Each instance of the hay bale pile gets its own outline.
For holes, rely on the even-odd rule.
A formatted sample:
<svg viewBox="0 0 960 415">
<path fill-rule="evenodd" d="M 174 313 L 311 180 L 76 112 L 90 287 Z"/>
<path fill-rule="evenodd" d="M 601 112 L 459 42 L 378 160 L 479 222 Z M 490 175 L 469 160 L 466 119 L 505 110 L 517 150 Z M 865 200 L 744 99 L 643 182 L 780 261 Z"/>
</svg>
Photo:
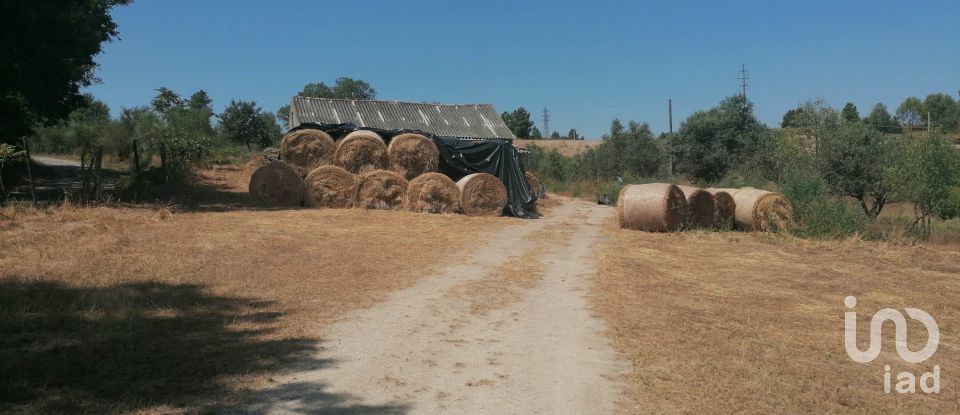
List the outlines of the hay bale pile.
<svg viewBox="0 0 960 415">
<path fill-rule="evenodd" d="M 288 133 L 283 138 L 277 155 L 278 161 L 272 162 L 257 170 L 251 178 L 250 193 L 259 204 L 267 206 L 306 206 L 322 208 L 364 207 L 370 209 L 406 209 L 419 212 L 442 213 L 461 213 L 472 216 L 501 215 L 508 201 L 508 190 L 497 177 L 484 173 L 469 174 L 457 183 L 438 171 L 440 162 L 440 152 L 432 139 L 422 134 L 406 133 L 392 137 L 388 143 L 377 132 L 368 130 L 355 130 L 335 141 L 328 133 L 315 129 L 303 129 Z M 535 192 L 539 192 L 540 184 L 536 177 L 527 172 L 526 177 Z"/>
<path fill-rule="evenodd" d="M 358 176 L 359 185 L 356 200 L 358 206 L 370 209 L 397 209 L 402 207 L 408 185 L 408 181 L 396 172 L 388 170 L 374 170 L 363 173 Z"/>
<path fill-rule="evenodd" d="M 438 171 L 439 162 L 439 151 L 432 140 L 420 134 L 407 133 L 396 136 L 390 141 L 387 151 L 391 168 L 404 176 L 407 180 L 411 180 L 425 173 Z"/>
<path fill-rule="evenodd" d="M 331 208 L 346 208 L 354 206 L 358 190 L 358 181 L 355 175 L 338 166 L 329 165 L 319 167 L 311 171 L 304 180 L 305 184 L 305 191 L 304 200 L 307 206 Z"/>
<path fill-rule="evenodd" d="M 621 191 L 617 206 L 618 218 L 621 228 L 658 232 L 675 231 L 683 227 L 690 229 L 702 229 L 713 228 L 728 229 L 734 227 L 746 231 L 778 231 L 787 229 L 792 222 L 792 208 L 788 200 L 781 194 L 752 188 L 732 189 L 713 188 L 705 189 L 689 186 L 678 186 L 662 183 L 625 186 Z"/>
<path fill-rule="evenodd" d="M 787 229 L 792 220 L 793 211 L 789 201 L 781 194 L 748 187 L 735 190 L 731 194 L 736 204 L 735 217 L 735 223 L 738 228 L 747 231 L 777 231 Z"/>
<path fill-rule="evenodd" d="M 461 196 L 461 206 L 463 214 L 470 216 L 496 216 L 501 214 L 507 203 L 508 196 L 506 186 L 496 177 L 486 173 L 474 173 L 461 178 L 457 183 Z"/>
<path fill-rule="evenodd" d="M 456 213 L 460 208 L 461 193 L 459 188 L 455 182 L 444 174 L 430 172 L 420 175 L 409 182 L 404 201 L 404 207 L 408 210 L 417 212 L 440 213 Z"/>
<path fill-rule="evenodd" d="M 280 150 L 280 157 L 294 168 L 303 177 L 314 169 L 331 163 L 336 150 L 336 146 L 333 139 L 324 131 L 313 129 L 304 129 L 287 134 L 282 140 Z"/>
<path fill-rule="evenodd" d="M 686 223 L 686 228 L 691 228 L 708 229 L 716 226 L 717 207 L 716 200 L 712 194 L 702 189 L 690 186 L 677 186 L 684 194 L 689 208 Z"/>
<path fill-rule="evenodd" d="M 735 224 L 735 219 L 736 203 L 728 189 L 708 188 L 707 191 L 711 193 L 714 197 L 716 205 L 716 213 L 715 226 L 720 229 L 732 229 Z"/>
<path fill-rule="evenodd" d="M 646 184 L 625 186 L 620 192 L 617 205 L 618 220 L 621 228 L 657 232 L 667 232 L 679 230 L 688 215 L 688 207 L 686 199 L 682 191 L 676 185 L 661 183 Z"/>
<path fill-rule="evenodd" d="M 525 172 L 524 174 L 529 186 L 535 195 L 539 197 L 540 193 L 542 187 L 541 182 L 538 177 L 533 174 L 529 172 Z"/>
<path fill-rule="evenodd" d="M 376 132 L 365 130 L 358 130 L 352 132 L 337 142 L 337 147 L 333 158 L 334 164 L 354 174 L 358 174 L 364 171 L 388 168 L 389 162 L 387 148 L 382 139 Z"/>
<path fill-rule="evenodd" d="M 271 162 L 256 169 L 252 175 L 249 187 L 249 193 L 259 205 L 270 207 L 284 207 L 299 206 L 303 198 L 303 180 L 298 172 L 290 165 L 280 162 Z"/>
</svg>

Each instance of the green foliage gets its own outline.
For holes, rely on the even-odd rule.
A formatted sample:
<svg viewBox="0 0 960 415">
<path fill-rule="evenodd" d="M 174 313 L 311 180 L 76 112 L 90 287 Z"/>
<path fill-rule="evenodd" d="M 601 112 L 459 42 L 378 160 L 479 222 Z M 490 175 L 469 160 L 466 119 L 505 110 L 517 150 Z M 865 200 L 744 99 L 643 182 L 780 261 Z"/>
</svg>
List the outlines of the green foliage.
<svg viewBox="0 0 960 415">
<path fill-rule="evenodd" d="M 541 139 L 543 138 L 542 134 L 539 129 L 535 126 L 534 125 L 531 129 L 530 135 L 529 139 Z"/>
<path fill-rule="evenodd" d="M 960 108 L 952 97 L 945 94 L 939 93 L 929 95 L 924 99 L 922 108 L 923 112 L 923 117 L 929 114 L 932 124 L 931 128 L 937 128 L 945 132 L 951 132 L 960 130 Z"/>
<path fill-rule="evenodd" d="M 376 90 L 367 82 L 346 77 L 337 78 L 332 88 L 323 82 L 317 83 L 308 83 L 296 96 L 323 98 L 365 100 L 371 100 L 376 98 Z M 293 127 L 289 125 L 290 109 L 289 105 L 284 105 L 278 109 L 276 116 L 284 126 Z"/>
<path fill-rule="evenodd" d="M 201 136 L 191 136 L 175 134 L 165 137 L 164 142 L 167 154 L 167 173 L 179 177 L 187 177 L 192 170 L 193 165 L 203 161 L 210 155 L 211 149 L 211 142 L 209 138 Z"/>
<path fill-rule="evenodd" d="M 851 102 L 847 102 L 844 106 L 841 111 L 841 117 L 845 123 L 852 124 L 861 122 L 859 112 L 855 104 Z"/>
<path fill-rule="evenodd" d="M 505 112 L 500 115 L 504 122 L 517 138 L 522 139 L 526 139 L 531 138 L 531 129 L 535 128 L 529 112 L 525 108 L 521 107 L 510 113 Z M 538 135 L 542 134 L 537 129 Z"/>
<path fill-rule="evenodd" d="M 802 128 L 803 108 L 801 107 L 799 108 L 791 109 L 786 112 L 783 117 L 781 123 L 782 128 Z"/>
<path fill-rule="evenodd" d="M 47 1 L 43 2 L 5 1 L 0 6 L 3 34 L 0 38 L 0 50 L 4 51 L 0 63 L 0 142 L 14 144 L 23 136 L 27 135 L 37 123 L 48 125 L 62 119 L 73 110 L 82 99 L 79 90 L 98 81 L 94 73 L 96 66 L 94 59 L 101 51 L 103 42 L 110 41 L 118 36 L 117 26 L 111 16 L 111 9 L 116 6 L 128 4 L 130 0 L 100 0 L 96 1 Z"/>
<path fill-rule="evenodd" d="M 745 97 L 737 95 L 723 100 L 719 106 L 707 111 L 696 112 L 684 121 L 674 142 L 672 150 L 675 155 L 675 167 L 678 172 L 686 174 L 695 184 L 707 184 L 715 182 L 723 178 L 734 165 L 742 159 L 750 149 L 760 144 L 766 137 L 766 127 L 754 117 L 751 103 Z"/>
<path fill-rule="evenodd" d="M 956 208 L 953 188 L 960 186 L 960 153 L 940 135 L 932 135 L 919 139 L 901 141 L 897 159 L 888 172 L 893 190 L 899 200 L 912 203 L 917 209 L 918 215 L 916 222 L 921 225 L 923 235 L 930 236 L 930 218 L 937 216 L 948 217 Z"/>
<path fill-rule="evenodd" d="M 780 185 L 781 192 L 790 200 L 794 210 L 794 224 L 790 232 L 798 236 L 822 239 L 835 239 L 857 234 L 863 234 L 870 220 L 858 209 L 850 204 L 830 196 L 827 191 L 828 185 L 823 179 L 814 175 L 797 174 L 786 177 Z"/>
<path fill-rule="evenodd" d="M 273 115 L 269 113 L 264 113 L 253 101 L 236 101 L 232 100 L 220 116 L 220 127 L 223 137 L 229 140 L 249 147 L 264 147 L 272 145 L 278 141 L 282 133 Z"/>
<path fill-rule="evenodd" d="M 847 124 L 829 132 L 821 139 L 818 158 L 822 175 L 832 193 L 839 196 L 849 196 L 858 200 L 867 216 L 874 218 L 881 212 L 888 199 L 890 191 L 885 169 L 894 159 L 894 150 L 890 142 L 876 129 L 860 124 Z"/>
<path fill-rule="evenodd" d="M 868 125 L 882 132 L 890 134 L 897 133 L 901 130 L 900 122 L 903 118 L 899 120 L 890 115 L 890 114 L 885 105 L 881 103 L 878 103 L 873 106 L 869 115 L 865 118 L 864 122 Z M 900 114 L 899 109 L 897 114 Z"/>
<path fill-rule="evenodd" d="M 924 117 L 925 112 L 923 108 L 923 103 L 919 98 L 913 97 L 908 97 L 900 104 L 896 111 L 896 115 L 900 123 L 908 127 L 916 127 L 922 125 L 925 121 Z"/>
</svg>

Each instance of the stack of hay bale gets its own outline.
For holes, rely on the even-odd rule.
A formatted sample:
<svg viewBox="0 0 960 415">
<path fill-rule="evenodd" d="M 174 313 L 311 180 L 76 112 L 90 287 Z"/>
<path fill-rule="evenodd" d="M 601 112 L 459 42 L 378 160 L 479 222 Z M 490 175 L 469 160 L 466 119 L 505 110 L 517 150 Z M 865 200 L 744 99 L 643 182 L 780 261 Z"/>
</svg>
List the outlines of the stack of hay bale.
<svg viewBox="0 0 960 415">
<path fill-rule="evenodd" d="M 362 207 L 372 209 L 404 209 L 421 212 L 440 213 L 461 213 L 472 216 L 500 215 L 507 203 L 507 191 L 503 183 L 495 176 L 484 173 L 471 174 L 455 182 L 447 176 L 437 172 L 439 164 L 439 151 L 431 138 L 418 134 L 407 133 L 394 136 L 387 145 L 381 136 L 374 131 L 360 130 L 354 131 L 336 141 L 324 131 L 313 129 L 303 129 L 289 133 L 283 138 L 280 149 L 280 160 L 258 168 L 251 178 L 249 192 L 258 203 L 265 206 L 286 207 L 305 205 L 320 208 Z"/>
<path fill-rule="evenodd" d="M 776 231 L 786 229 L 792 220 L 792 208 L 789 202 L 782 194 L 751 188 L 731 189 L 711 188 L 705 189 L 689 186 L 679 186 L 663 183 L 624 186 L 621 190 L 617 204 L 618 220 L 621 228 L 659 232 L 670 232 L 685 229 L 728 229 L 735 228 L 747 231 Z"/>
</svg>

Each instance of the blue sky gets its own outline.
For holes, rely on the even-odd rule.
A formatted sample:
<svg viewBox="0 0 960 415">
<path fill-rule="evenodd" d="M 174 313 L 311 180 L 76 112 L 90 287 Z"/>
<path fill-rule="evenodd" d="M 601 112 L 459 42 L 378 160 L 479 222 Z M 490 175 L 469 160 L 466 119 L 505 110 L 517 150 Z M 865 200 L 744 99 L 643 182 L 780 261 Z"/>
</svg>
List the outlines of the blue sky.
<svg viewBox="0 0 960 415">
<path fill-rule="evenodd" d="M 489 1 L 464 3 L 452 1 L 232 1 L 138 0 L 113 12 L 122 38 L 107 45 L 98 60 L 103 83 L 88 89 L 114 109 L 147 104 L 158 86 L 167 86 L 186 96 L 201 88 L 210 94 L 218 111 L 232 99 L 256 100 L 266 111 L 275 111 L 308 82 L 332 82 L 343 75 L 371 82 L 381 99 L 451 103 L 493 103 L 500 112 L 522 106 L 537 115 L 545 107 L 552 111 L 551 129 L 564 133 L 574 127 L 589 138 L 600 138 L 614 118 L 647 122 L 655 132 L 667 131 L 667 100 L 673 98 L 675 129 L 692 112 L 709 108 L 736 91 L 739 66 L 746 63 L 751 79 L 748 94 L 761 121 L 777 126 L 784 112 L 809 99 L 823 99 L 837 108 L 852 100 L 864 115 L 876 101 L 894 109 L 904 97 L 943 92 L 956 97 L 960 86 L 960 1 L 897 2 L 889 1 L 720 2 L 706 1 L 633 2 Z"/>
</svg>

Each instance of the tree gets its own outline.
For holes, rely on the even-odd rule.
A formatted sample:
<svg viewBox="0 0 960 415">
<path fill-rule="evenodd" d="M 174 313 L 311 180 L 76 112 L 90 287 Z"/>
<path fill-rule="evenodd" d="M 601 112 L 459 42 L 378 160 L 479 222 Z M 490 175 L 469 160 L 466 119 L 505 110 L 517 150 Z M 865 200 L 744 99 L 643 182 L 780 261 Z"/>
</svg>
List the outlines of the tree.
<svg viewBox="0 0 960 415">
<path fill-rule="evenodd" d="M 790 127 L 798 128 L 802 126 L 803 108 L 799 107 L 797 108 L 788 110 L 784 115 L 782 119 L 781 126 L 783 128 L 792 128 Z"/>
<path fill-rule="evenodd" d="M 225 138 L 246 145 L 249 149 L 253 146 L 265 147 L 274 144 L 280 137 L 280 130 L 272 114 L 264 113 L 253 101 L 232 101 L 219 116 L 220 120 L 220 127 Z"/>
<path fill-rule="evenodd" d="M 832 193 L 842 196 L 849 196 L 858 200 L 865 214 L 872 219 L 877 217 L 884 207 L 889 197 L 890 187 L 885 176 L 885 170 L 893 161 L 893 149 L 889 140 L 877 129 L 859 123 L 845 125 L 837 129 L 829 131 L 821 140 L 818 156 L 821 172 Z"/>
<path fill-rule="evenodd" d="M 844 106 L 841 111 L 841 116 L 844 122 L 848 124 L 854 124 L 860 122 L 860 116 L 856 105 L 851 102 L 847 102 Z"/>
<path fill-rule="evenodd" d="M 156 88 L 157 94 L 151 101 L 151 107 L 158 113 L 167 118 L 172 110 L 182 108 L 184 105 L 182 98 L 175 92 L 168 88 L 164 87 L 161 87 L 157 89 Z"/>
<path fill-rule="evenodd" d="M 766 127 L 757 120 L 753 114 L 751 102 L 741 95 L 736 95 L 725 99 L 716 107 L 707 111 L 696 112 L 683 122 L 671 149 L 675 155 L 675 166 L 677 171 L 686 174 L 694 182 L 700 184 L 714 183 L 723 178 L 736 162 L 745 155 L 743 151 L 753 143 L 760 142 L 766 133 Z"/>
<path fill-rule="evenodd" d="M 570 129 L 568 133 L 567 134 L 566 138 L 570 140 L 579 140 L 583 139 L 583 137 L 579 135 L 576 129 Z"/>
<path fill-rule="evenodd" d="M 896 115 L 900 123 L 908 127 L 916 127 L 922 125 L 925 121 L 923 114 L 924 114 L 923 103 L 919 98 L 913 97 L 908 97 L 900 104 L 896 111 Z"/>
<path fill-rule="evenodd" d="M 49 1 L 41 2 L 5 1 L 0 4 L 0 49 L 3 57 L 0 61 L 0 142 L 15 144 L 38 123 L 49 125 L 67 116 L 82 100 L 79 89 L 99 81 L 93 73 L 97 66 L 93 58 L 101 52 L 103 43 L 118 37 L 117 26 L 110 14 L 112 7 L 129 4 L 130 0 L 98 0 L 94 1 Z"/>
<path fill-rule="evenodd" d="M 367 82 L 346 77 L 336 78 L 335 85 L 331 87 L 322 82 L 318 83 L 307 83 L 296 96 L 322 98 L 343 99 L 366 100 L 371 100 L 376 98 L 376 90 Z M 290 109 L 289 105 L 284 105 L 278 109 L 276 116 L 283 124 L 289 126 Z"/>
<path fill-rule="evenodd" d="M 528 138 L 533 139 L 541 139 L 543 138 L 542 134 L 539 129 L 535 126 L 531 129 L 530 137 Z"/>
<path fill-rule="evenodd" d="M 924 100 L 922 107 L 924 112 L 923 117 L 929 114 L 933 126 L 927 127 L 936 127 L 945 132 L 950 132 L 957 131 L 960 124 L 960 108 L 951 96 L 941 93 L 928 95 Z"/>
<path fill-rule="evenodd" d="M 918 140 L 902 140 L 895 163 L 889 172 L 892 187 L 899 200 L 912 203 L 916 207 L 917 216 L 913 226 L 921 225 L 922 235 L 929 236 L 931 232 L 931 218 L 957 209 L 956 200 L 952 193 L 956 187 L 960 185 L 960 153 L 938 133 Z"/>
<path fill-rule="evenodd" d="M 870 113 L 864 121 L 868 125 L 882 132 L 890 134 L 900 132 L 900 125 L 897 119 L 893 118 L 883 103 L 877 103 L 872 108 Z"/>
<path fill-rule="evenodd" d="M 554 139 L 554 140 L 564 138 L 556 131 L 555 131 L 551 133 L 550 139 Z"/>
<path fill-rule="evenodd" d="M 534 128 L 534 124 L 530 117 L 530 113 L 525 108 L 521 107 L 515 110 L 511 113 L 504 112 L 501 117 L 506 125 L 517 138 L 522 139 L 526 139 L 531 137 L 531 129 Z"/>
</svg>

